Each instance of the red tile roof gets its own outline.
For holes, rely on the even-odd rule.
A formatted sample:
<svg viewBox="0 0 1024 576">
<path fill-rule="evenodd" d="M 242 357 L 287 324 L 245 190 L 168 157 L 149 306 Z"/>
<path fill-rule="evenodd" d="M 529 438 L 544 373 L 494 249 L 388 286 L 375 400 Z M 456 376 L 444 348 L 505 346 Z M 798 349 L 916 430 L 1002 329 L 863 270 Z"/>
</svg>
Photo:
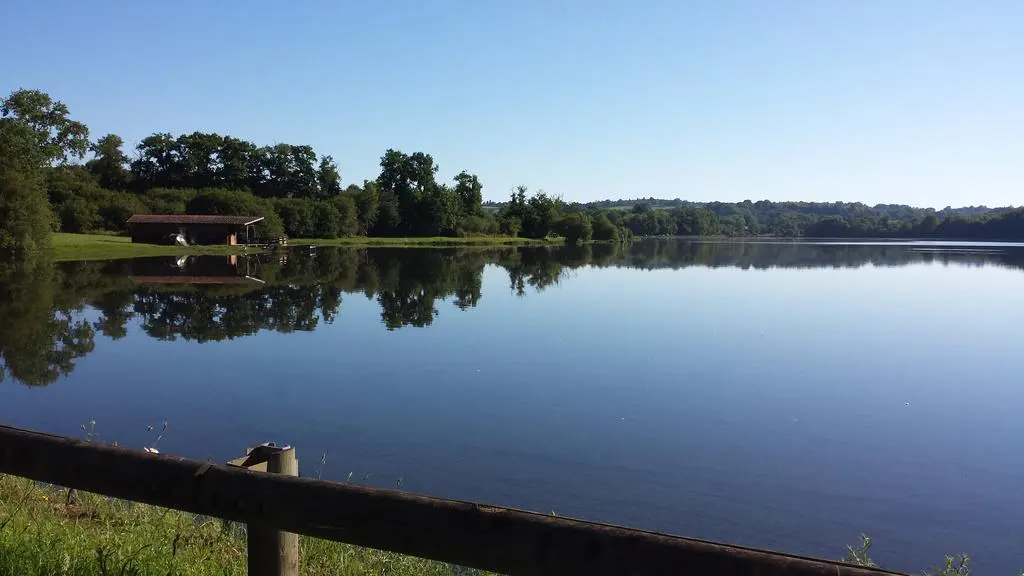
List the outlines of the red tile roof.
<svg viewBox="0 0 1024 576">
<path fill-rule="evenodd" d="M 248 225 L 261 221 L 264 217 L 246 216 L 202 215 L 171 215 L 149 214 L 137 214 L 132 216 L 127 220 L 127 224 L 176 224 L 181 225 L 204 224 L 237 225 Z"/>
</svg>

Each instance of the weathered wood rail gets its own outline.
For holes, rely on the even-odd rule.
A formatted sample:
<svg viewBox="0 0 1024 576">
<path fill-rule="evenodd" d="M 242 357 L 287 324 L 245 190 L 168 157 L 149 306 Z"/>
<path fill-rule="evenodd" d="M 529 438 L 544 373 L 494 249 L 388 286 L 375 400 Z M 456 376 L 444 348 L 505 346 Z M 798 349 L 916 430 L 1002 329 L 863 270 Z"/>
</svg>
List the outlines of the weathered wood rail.
<svg viewBox="0 0 1024 576">
<path fill-rule="evenodd" d="M 0 426 L 0 472 L 84 491 L 249 524 L 262 524 L 292 533 L 406 554 L 506 574 L 652 575 L 661 574 L 729 575 L 870 576 L 895 573 L 815 559 L 509 509 L 317 480 L 265 473 L 211 463 L 94 444 L 80 440 Z"/>
</svg>

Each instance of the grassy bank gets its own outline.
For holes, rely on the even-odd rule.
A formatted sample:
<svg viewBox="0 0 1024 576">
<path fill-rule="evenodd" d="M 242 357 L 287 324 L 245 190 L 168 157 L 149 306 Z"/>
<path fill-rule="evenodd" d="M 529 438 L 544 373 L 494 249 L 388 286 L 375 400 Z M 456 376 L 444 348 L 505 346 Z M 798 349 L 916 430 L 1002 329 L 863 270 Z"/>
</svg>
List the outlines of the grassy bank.
<svg viewBox="0 0 1024 576">
<path fill-rule="evenodd" d="M 252 253 L 253 249 L 220 245 L 187 247 L 133 243 L 126 237 L 102 234 L 80 234 L 58 233 L 53 236 L 51 253 L 57 261 L 113 259 L 153 256 L 204 255 Z M 421 237 L 403 238 L 351 237 L 331 239 L 291 239 L 288 244 L 295 246 L 313 245 L 324 246 L 370 247 L 498 246 L 552 245 L 561 243 L 561 240 L 536 240 L 512 237 L 488 236 L 468 237 Z"/>
<path fill-rule="evenodd" d="M 0 576 L 102 575 L 161 576 L 207 576 L 244 575 L 246 571 L 246 545 L 241 528 L 227 528 L 218 520 L 77 492 L 74 503 L 67 504 L 67 491 L 0 474 Z M 395 554 L 307 538 L 301 538 L 301 573 L 305 575 L 371 575 L 450 576 L 453 572 L 449 565 Z"/>
<path fill-rule="evenodd" d="M 153 256 L 202 255 L 207 254 L 238 254 L 246 252 L 244 248 L 227 246 L 203 246 L 187 247 L 132 243 L 130 238 L 111 235 L 58 233 L 53 236 L 51 252 L 54 259 L 58 261 L 113 259 Z"/>
</svg>

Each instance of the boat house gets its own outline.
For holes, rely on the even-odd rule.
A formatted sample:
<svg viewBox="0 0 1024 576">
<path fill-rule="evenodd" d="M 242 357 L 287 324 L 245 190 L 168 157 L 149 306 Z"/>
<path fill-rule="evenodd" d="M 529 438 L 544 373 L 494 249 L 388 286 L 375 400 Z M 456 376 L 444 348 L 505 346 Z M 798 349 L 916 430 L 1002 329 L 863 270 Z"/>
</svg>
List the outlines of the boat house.
<svg viewBox="0 0 1024 576">
<path fill-rule="evenodd" d="M 136 243 L 200 245 L 235 245 L 239 243 L 249 243 L 256 238 L 254 227 L 264 217 L 246 216 L 202 215 L 177 215 L 135 214 L 127 220 L 132 241 Z"/>
</svg>

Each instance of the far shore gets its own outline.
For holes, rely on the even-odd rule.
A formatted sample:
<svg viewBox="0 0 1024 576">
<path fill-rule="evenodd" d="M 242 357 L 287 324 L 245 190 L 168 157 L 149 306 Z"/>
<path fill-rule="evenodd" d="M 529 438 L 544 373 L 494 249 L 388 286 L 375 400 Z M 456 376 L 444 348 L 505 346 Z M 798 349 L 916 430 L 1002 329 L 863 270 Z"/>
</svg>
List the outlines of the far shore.
<svg viewBox="0 0 1024 576">
<path fill-rule="evenodd" d="M 255 254 L 263 251 L 260 247 L 249 246 L 206 245 L 185 247 L 179 246 L 133 243 L 129 237 L 110 234 L 55 233 L 50 253 L 55 261 L 70 261 L 116 259 L 157 256 Z M 555 246 L 564 244 L 563 238 L 550 238 L 542 240 L 505 236 L 433 237 L 373 237 L 357 236 L 328 239 L 324 238 L 295 238 L 288 241 L 288 246 L 333 246 L 359 248 L 365 247 L 418 248 L 443 247 L 502 247 Z M 718 236 L 691 237 L 673 236 L 685 240 L 743 242 L 823 242 L 852 243 L 895 242 L 906 243 L 920 241 L 939 243 L 986 242 L 978 239 L 965 240 L 933 238 L 796 238 L 765 236 L 732 237 Z M 670 236 L 636 237 L 636 239 L 653 238 L 666 239 Z M 1007 242 L 996 240 L 989 242 Z"/>
<path fill-rule="evenodd" d="M 179 246 L 133 243 L 129 237 L 107 234 L 92 234 L 58 233 L 53 236 L 50 254 L 57 261 L 70 261 L 116 259 L 155 256 L 210 255 L 251 254 L 262 252 L 260 248 L 245 246 L 212 245 L 200 246 Z M 468 237 L 412 237 L 408 238 L 374 237 L 350 237 L 331 239 L 289 239 L 289 246 L 398 247 L 467 246 L 485 247 L 494 246 L 505 246 L 556 245 L 562 243 L 561 239 L 538 240 L 504 236 L 472 236 Z"/>
</svg>

